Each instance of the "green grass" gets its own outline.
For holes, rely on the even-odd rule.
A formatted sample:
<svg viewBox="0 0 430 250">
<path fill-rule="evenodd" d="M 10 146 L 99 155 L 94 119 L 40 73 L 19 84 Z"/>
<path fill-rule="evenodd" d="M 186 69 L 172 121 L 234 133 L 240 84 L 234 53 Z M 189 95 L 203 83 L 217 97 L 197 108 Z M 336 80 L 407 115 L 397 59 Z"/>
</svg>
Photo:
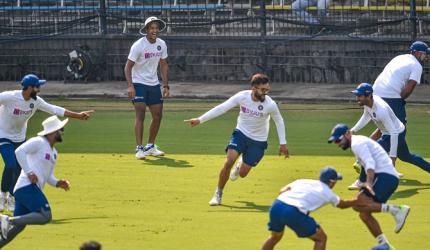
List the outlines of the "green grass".
<svg viewBox="0 0 430 250">
<path fill-rule="evenodd" d="M 163 125 L 157 142 L 168 154 L 164 157 L 138 161 L 134 159 L 133 112 L 128 102 L 112 100 L 84 101 L 51 100 L 74 110 L 81 110 L 91 107 L 97 110 L 93 118 L 85 122 L 73 120 L 67 125 L 63 143 L 58 145 L 59 157 L 55 175 L 71 180 L 72 190 L 68 192 L 46 186 L 45 190 L 53 211 L 53 223 L 43 226 L 30 226 L 5 249 L 77 249 L 83 241 L 94 239 L 102 243 L 105 250 L 133 249 L 259 249 L 267 237 L 268 210 L 280 187 L 298 178 L 317 178 L 321 166 L 332 164 L 344 175 L 344 181 L 339 182 L 334 190 L 343 198 L 352 198 L 356 193 L 345 189 L 356 177 L 352 164 L 354 160 L 350 151 L 344 152 L 325 141 L 334 123 L 343 122 L 352 125 L 361 116 L 361 109 L 356 108 L 355 104 L 333 105 L 281 105 L 287 129 L 287 138 L 292 157 L 286 160 L 276 155 L 278 143 L 274 123 L 270 135 L 268 152 L 258 167 L 251 171 L 248 177 L 226 185 L 222 207 L 209 207 L 207 203 L 211 197 L 215 188 L 219 171 L 225 159 L 223 150 L 235 125 L 237 110 L 195 128 L 189 128 L 181 120 L 197 116 L 219 102 L 167 102 Z M 376 214 L 384 232 L 397 249 L 429 249 L 426 237 L 430 217 L 427 212 L 430 195 L 430 175 L 413 166 L 401 163 L 398 168 L 406 175 L 390 202 L 410 205 L 412 210 L 405 227 L 399 235 L 393 233 L 394 221 L 389 214 Z M 338 209 L 328 205 L 312 214 L 329 236 L 327 249 L 368 249 L 376 243 L 354 211 Z M 410 148 L 425 157 L 429 156 L 426 140 L 429 121 L 428 106 L 409 106 L 408 140 Z M 289 229 L 277 249 L 312 249 L 312 242 L 305 239 L 298 239 Z M 40 121 L 48 115 L 39 112 L 32 120 L 28 130 L 31 137 L 41 129 Z M 369 134 L 373 128 L 369 126 L 364 132 Z"/>
</svg>

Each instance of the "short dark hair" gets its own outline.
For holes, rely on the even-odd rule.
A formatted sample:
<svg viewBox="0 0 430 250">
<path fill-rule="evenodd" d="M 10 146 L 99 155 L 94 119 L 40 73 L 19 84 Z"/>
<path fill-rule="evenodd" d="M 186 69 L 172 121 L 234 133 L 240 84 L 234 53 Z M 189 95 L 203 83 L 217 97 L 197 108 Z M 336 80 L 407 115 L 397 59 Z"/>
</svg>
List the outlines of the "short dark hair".
<svg viewBox="0 0 430 250">
<path fill-rule="evenodd" d="M 257 86 L 263 84 L 265 84 L 269 82 L 269 80 L 268 76 L 262 73 L 255 73 L 251 78 L 251 86 Z"/>
<path fill-rule="evenodd" d="M 101 244 L 95 241 L 87 241 L 89 242 L 85 242 L 80 246 L 80 250 L 101 250 Z"/>
</svg>

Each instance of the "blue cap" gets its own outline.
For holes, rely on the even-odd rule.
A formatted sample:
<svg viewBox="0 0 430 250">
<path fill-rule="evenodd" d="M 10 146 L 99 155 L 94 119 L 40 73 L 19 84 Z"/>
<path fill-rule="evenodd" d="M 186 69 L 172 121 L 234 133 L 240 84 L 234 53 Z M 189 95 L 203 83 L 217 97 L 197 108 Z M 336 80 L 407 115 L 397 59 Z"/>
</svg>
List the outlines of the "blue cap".
<svg viewBox="0 0 430 250">
<path fill-rule="evenodd" d="M 417 51 L 422 52 L 426 52 L 424 53 L 430 54 L 430 49 L 427 44 L 421 41 L 417 41 L 413 43 L 412 43 L 410 47 L 411 52 L 415 52 Z"/>
<path fill-rule="evenodd" d="M 368 95 L 373 93 L 373 89 L 371 84 L 367 83 L 360 83 L 355 90 L 351 91 L 355 96 L 359 96 Z"/>
<path fill-rule="evenodd" d="M 319 176 L 320 181 L 325 183 L 328 184 L 332 181 L 342 180 L 342 175 L 337 172 L 334 167 L 329 166 L 324 167 L 326 168 L 321 169 L 320 174 L 320 178 Z"/>
<path fill-rule="evenodd" d="M 34 86 L 38 87 L 46 83 L 46 80 L 40 80 L 36 75 L 32 74 L 28 74 L 24 76 L 21 82 L 21 84 L 23 87 Z"/>
<path fill-rule="evenodd" d="M 343 124 L 339 123 L 341 124 L 337 124 L 332 130 L 331 135 L 328 140 L 328 143 L 332 143 L 333 141 L 337 141 L 341 139 L 342 137 L 349 129 L 347 125 Z"/>
</svg>

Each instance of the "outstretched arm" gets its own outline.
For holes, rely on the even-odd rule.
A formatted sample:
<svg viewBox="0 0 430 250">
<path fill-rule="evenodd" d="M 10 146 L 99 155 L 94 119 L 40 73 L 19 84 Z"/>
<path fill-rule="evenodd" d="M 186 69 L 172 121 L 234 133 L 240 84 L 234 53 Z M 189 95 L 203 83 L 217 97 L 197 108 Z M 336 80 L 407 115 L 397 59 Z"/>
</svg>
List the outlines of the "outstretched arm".
<svg viewBox="0 0 430 250">
<path fill-rule="evenodd" d="M 91 110 L 79 112 L 80 113 L 67 110 L 65 110 L 64 116 L 67 117 L 83 120 L 87 120 L 91 117 L 91 113 L 95 112 L 95 110 Z"/>
</svg>

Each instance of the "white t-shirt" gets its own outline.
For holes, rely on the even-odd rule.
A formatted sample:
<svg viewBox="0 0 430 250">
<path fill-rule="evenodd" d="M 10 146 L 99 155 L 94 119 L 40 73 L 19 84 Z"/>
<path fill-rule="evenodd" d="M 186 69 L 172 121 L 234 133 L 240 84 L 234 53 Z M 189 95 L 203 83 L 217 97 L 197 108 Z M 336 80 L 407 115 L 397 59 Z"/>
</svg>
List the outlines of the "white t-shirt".
<svg viewBox="0 0 430 250">
<path fill-rule="evenodd" d="M 202 124 L 203 123 L 225 113 L 238 105 L 240 109 L 236 128 L 248 137 L 256 141 L 267 141 L 269 131 L 270 117 L 274 120 L 276 126 L 280 144 L 286 144 L 285 131 L 285 127 L 284 122 L 277 105 L 270 97 L 266 95 L 264 102 L 256 101 L 252 100 L 252 90 L 245 90 L 239 92 L 224 102 L 210 110 L 198 118 Z"/>
<path fill-rule="evenodd" d="M 53 174 L 53 172 L 58 156 L 58 154 L 55 148 L 52 148 L 47 140 L 44 136 L 37 136 L 39 137 L 34 137 L 24 143 L 19 147 L 15 150 L 16 158 L 22 169 L 22 170 L 14 189 L 14 192 L 20 188 L 31 184 L 28 174 L 32 172 L 37 176 L 38 180 L 37 184 L 42 191 L 46 182 L 55 187 L 58 180 Z"/>
<path fill-rule="evenodd" d="M 339 204 L 340 200 L 339 196 L 336 195 L 328 185 L 318 180 L 303 179 L 299 179 L 289 184 L 290 190 L 284 192 L 279 195 L 277 199 L 285 203 L 296 207 L 302 212 L 306 214 L 315 210 L 330 202 L 335 207 Z"/>
<path fill-rule="evenodd" d="M 161 38 L 157 38 L 155 43 L 150 43 L 145 36 L 136 41 L 132 46 L 128 55 L 128 59 L 135 63 L 132 69 L 132 83 L 138 83 L 143 84 L 151 86 L 155 86 L 160 84 L 158 79 L 157 70 L 160 59 L 166 59 L 168 56 L 166 43 Z"/>
<path fill-rule="evenodd" d="M 404 54 L 395 57 L 385 66 L 384 70 L 380 74 L 375 81 L 373 86 L 374 94 L 384 98 L 401 98 L 400 94 L 406 84 L 408 80 L 413 80 L 420 84 L 421 75 L 423 70 L 422 66 L 415 56 L 411 54 Z"/>
<path fill-rule="evenodd" d="M 39 97 L 35 100 L 31 98 L 27 101 L 23 98 L 21 90 L 17 90 L 13 91 L 7 91 L 0 93 L 0 138 L 5 138 L 15 142 L 21 142 L 25 140 L 28 120 L 33 116 L 35 112 L 39 109 L 45 112 L 59 116 L 64 116 L 65 110 L 64 108 L 49 104 Z"/>
<path fill-rule="evenodd" d="M 394 167 L 390 158 L 383 148 L 375 141 L 365 136 L 359 135 L 352 135 L 351 144 L 351 149 L 360 164 L 365 168 L 366 173 L 368 169 L 373 169 L 375 173 L 385 173 L 390 174 L 398 178 L 398 174 Z"/>
<path fill-rule="evenodd" d="M 398 141 L 398 135 L 404 131 L 405 127 L 404 125 L 396 116 L 389 105 L 381 98 L 375 95 L 373 97 L 374 102 L 372 107 L 364 106 L 364 110 L 363 114 L 358 122 L 354 126 L 351 130 L 354 133 L 360 130 L 369 123 L 371 119 L 375 124 L 381 131 L 383 135 L 390 135 L 390 146 L 391 144 L 389 155 L 393 157 L 397 157 Z"/>
</svg>

